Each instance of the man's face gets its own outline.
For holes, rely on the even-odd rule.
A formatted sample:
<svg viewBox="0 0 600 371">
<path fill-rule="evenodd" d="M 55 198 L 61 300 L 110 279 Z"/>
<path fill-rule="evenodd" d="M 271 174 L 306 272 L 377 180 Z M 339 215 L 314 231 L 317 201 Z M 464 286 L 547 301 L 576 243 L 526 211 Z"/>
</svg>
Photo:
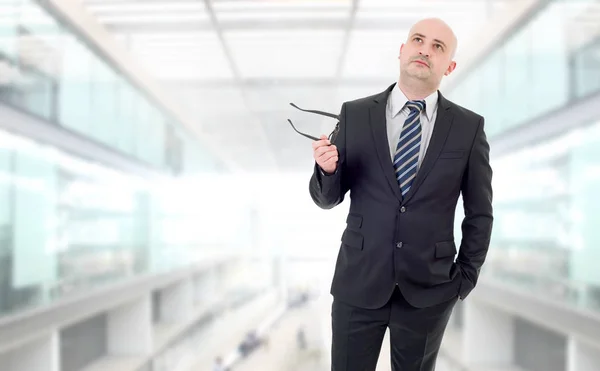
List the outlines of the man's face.
<svg viewBox="0 0 600 371">
<path fill-rule="evenodd" d="M 456 47 L 456 40 L 450 28 L 443 23 L 435 20 L 424 20 L 414 25 L 410 32 L 406 43 L 401 46 L 399 59 L 401 73 L 413 78 L 420 80 L 434 86 L 439 86 L 443 76 L 448 75 L 454 70 L 456 64 L 452 60 L 454 51 Z"/>
</svg>

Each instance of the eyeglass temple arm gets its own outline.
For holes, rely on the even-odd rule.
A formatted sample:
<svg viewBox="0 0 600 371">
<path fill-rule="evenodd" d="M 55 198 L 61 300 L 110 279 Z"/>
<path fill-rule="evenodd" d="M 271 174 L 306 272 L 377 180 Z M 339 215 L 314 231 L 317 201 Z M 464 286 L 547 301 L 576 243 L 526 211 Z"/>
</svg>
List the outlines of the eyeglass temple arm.
<svg viewBox="0 0 600 371">
<path fill-rule="evenodd" d="M 300 108 L 296 105 L 293 103 L 289 103 L 290 105 L 299 110 L 306 112 L 314 113 L 322 115 L 333 118 L 339 120 L 339 116 L 334 114 L 316 110 L 308 110 Z"/>
<path fill-rule="evenodd" d="M 289 119 L 287 120 L 295 131 L 299 134 L 307 138 L 311 139 L 315 141 L 319 141 L 320 139 L 321 138 L 317 138 L 308 134 L 303 133 L 296 129 L 291 120 Z"/>
</svg>

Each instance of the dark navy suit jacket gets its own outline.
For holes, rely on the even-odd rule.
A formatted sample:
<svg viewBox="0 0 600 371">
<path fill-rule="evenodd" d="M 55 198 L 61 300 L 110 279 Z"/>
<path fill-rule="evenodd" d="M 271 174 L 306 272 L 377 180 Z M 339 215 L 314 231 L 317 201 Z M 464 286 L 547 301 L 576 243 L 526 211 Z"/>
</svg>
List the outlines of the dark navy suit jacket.
<svg viewBox="0 0 600 371">
<path fill-rule="evenodd" d="M 489 163 L 489 147 L 484 130 L 483 117 L 447 100 L 438 92 L 438 112 L 429 146 L 409 193 L 402 197 L 390 156 L 386 127 L 386 103 L 394 84 L 382 93 L 342 104 L 339 131 L 334 143 L 339 151 L 338 167 L 333 175 L 325 175 L 316 164 L 309 185 L 311 197 L 320 208 L 329 209 L 341 203 L 349 191 L 350 205 L 346 228 L 343 233 L 331 289 L 334 298 L 355 306 L 366 308 L 379 308 L 386 304 L 397 285 L 407 301 L 416 307 L 432 306 L 459 296 L 463 300 L 475 286 L 488 250 L 493 222 L 492 197 L 492 170 Z M 466 216 L 462 223 L 462 238 L 458 251 L 453 233 L 457 201 L 461 192 Z"/>
</svg>

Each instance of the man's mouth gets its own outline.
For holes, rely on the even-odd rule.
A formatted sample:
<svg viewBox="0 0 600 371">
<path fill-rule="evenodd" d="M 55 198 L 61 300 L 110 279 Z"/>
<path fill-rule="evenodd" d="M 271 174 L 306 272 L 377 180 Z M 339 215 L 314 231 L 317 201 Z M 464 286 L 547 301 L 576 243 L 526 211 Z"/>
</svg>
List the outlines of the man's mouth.
<svg viewBox="0 0 600 371">
<path fill-rule="evenodd" d="M 416 60 L 413 62 L 429 67 L 429 65 L 425 62 L 421 60 Z"/>
</svg>

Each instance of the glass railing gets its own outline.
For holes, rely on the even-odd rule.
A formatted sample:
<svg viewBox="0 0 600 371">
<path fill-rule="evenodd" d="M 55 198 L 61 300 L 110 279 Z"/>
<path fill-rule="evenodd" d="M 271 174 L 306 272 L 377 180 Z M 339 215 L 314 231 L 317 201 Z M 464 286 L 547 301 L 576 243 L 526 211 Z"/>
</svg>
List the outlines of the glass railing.
<svg viewBox="0 0 600 371">
<path fill-rule="evenodd" d="M 511 268 L 506 263 L 507 267 L 503 268 L 496 266 L 492 269 L 486 269 L 482 276 L 487 278 L 499 284 L 507 285 L 513 288 L 537 295 L 566 304 L 570 305 L 574 308 L 600 312 L 600 285 L 596 285 L 581 281 L 553 276 L 550 270 L 544 274 L 537 274 L 530 272 L 519 271 Z"/>
<path fill-rule="evenodd" d="M 598 190 L 600 186 L 600 122 L 591 122 L 587 125 L 572 129 L 548 140 L 528 146 L 505 156 L 492 159 L 494 198 L 494 224 L 488 256 L 482 272 L 491 278 L 527 292 L 542 292 L 549 298 L 587 310 L 600 311 L 600 275 L 596 265 L 600 252 L 600 222 Z M 460 236 L 460 224 L 464 215 L 459 205 L 455 236 Z"/>
<path fill-rule="evenodd" d="M 600 61 L 598 54 L 600 31 L 600 13 L 596 11 L 598 3 L 594 0 L 548 0 L 537 12 L 511 32 L 506 39 L 499 43 L 470 69 L 446 94 L 452 100 L 484 116 L 486 120 L 486 134 L 491 138 L 531 121 L 549 112 L 566 107 L 576 101 L 600 91 Z M 458 68 L 462 68 L 459 59 Z"/>
<path fill-rule="evenodd" d="M 231 204 L 210 192 L 210 176 L 206 175 L 202 180 L 202 194 L 198 193 L 199 186 L 185 185 L 184 178 L 145 179 L 131 174 L 126 174 L 74 156 L 52 147 L 0 130 L 0 316 L 53 302 L 72 294 L 86 292 L 93 288 L 143 274 L 163 272 L 228 253 L 231 247 L 240 246 L 238 241 L 248 241 L 244 207 L 239 207 L 233 212 L 237 200 L 232 200 Z"/>
<path fill-rule="evenodd" d="M 184 169 L 186 158 L 204 163 L 214 169 L 218 169 L 215 159 L 207 153 L 195 148 L 201 146 L 182 124 L 173 119 L 170 113 L 122 74 L 80 36 L 73 27 L 58 20 L 34 0 L 5 0 L 0 3 L 0 101 L 43 119 L 49 123 L 61 126 L 155 167 L 173 173 L 179 173 Z"/>
<path fill-rule="evenodd" d="M 600 91 L 600 34 L 594 36 L 584 44 L 580 46 L 571 53 L 571 75 L 573 94 L 572 92 L 573 99 L 579 99 L 596 93 Z M 596 21 L 600 23 L 600 16 L 595 15 Z"/>
</svg>

